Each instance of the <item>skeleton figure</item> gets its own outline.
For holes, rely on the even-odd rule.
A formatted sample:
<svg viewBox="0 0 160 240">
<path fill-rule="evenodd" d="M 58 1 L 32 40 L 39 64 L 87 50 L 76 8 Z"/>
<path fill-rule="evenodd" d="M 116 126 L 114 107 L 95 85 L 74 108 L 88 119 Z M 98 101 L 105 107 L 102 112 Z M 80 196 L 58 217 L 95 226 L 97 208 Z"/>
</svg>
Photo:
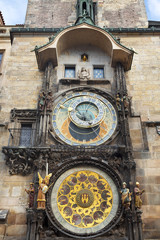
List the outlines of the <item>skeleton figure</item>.
<svg viewBox="0 0 160 240">
<path fill-rule="evenodd" d="M 30 184 L 30 188 L 27 190 L 26 188 L 25 190 L 29 196 L 28 205 L 29 203 L 29 208 L 33 208 L 34 204 L 34 199 L 35 191 L 33 185 L 35 184 L 31 183 Z"/>
</svg>

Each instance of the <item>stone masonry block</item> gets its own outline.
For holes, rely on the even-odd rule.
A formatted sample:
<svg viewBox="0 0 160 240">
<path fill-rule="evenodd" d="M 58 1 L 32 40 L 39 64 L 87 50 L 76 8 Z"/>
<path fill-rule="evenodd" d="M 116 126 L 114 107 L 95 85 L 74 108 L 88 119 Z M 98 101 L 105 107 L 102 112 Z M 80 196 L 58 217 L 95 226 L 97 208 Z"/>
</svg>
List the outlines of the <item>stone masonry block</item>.
<svg viewBox="0 0 160 240">
<path fill-rule="evenodd" d="M 16 214 L 12 212 L 10 212 L 8 216 L 8 220 L 7 221 L 8 225 L 12 225 L 15 224 L 16 216 Z"/>
<path fill-rule="evenodd" d="M 8 236 L 22 236 L 26 235 L 27 227 L 27 225 L 11 225 L 7 227 L 6 234 Z"/>
<path fill-rule="evenodd" d="M 7 225 L 1 224 L 0 225 L 0 235 L 4 235 L 5 234 L 6 226 Z"/>
<path fill-rule="evenodd" d="M 17 213 L 16 218 L 15 224 L 17 225 L 21 225 L 26 224 L 27 219 L 26 218 L 26 214 L 18 214 Z"/>
</svg>

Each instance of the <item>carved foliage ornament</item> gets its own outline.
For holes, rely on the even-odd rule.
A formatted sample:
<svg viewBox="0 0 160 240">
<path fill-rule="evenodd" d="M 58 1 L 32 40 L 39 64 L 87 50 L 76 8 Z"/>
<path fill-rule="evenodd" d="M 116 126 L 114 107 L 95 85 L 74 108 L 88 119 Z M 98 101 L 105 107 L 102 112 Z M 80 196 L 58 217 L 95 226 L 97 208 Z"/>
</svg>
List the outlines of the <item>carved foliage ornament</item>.
<svg viewBox="0 0 160 240">
<path fill-rule="evenodd" d="M 46 159 L 48 162 L 50 171 L 55 171 L 59 165 L 60 166 L 67 163 L 68 159 L 72 160 L 74 164 L 82 160 L 89 159 L 95 164 L 98 162 L 104 162 L 113 169 L 119 172 L 125 168 L 130 169 L 135 167 L 135 162 L 130 160 L 123 160 L 121 150 L 123 153 L 122 149 L 111 147 L 106 148 L 100 147 L 95 149 L 75 148 L 60 146 L 50 148 L 46 149 L 36 148 L 13 148 L 3 147 L 3 152 L 5 155 L 5 161 L 9 168 L 10 175 L 18 174 L 25 175 L 31 174 L 35 168 L 40 169 L 46 169 Z"/>
<path fill-rule="evenodd" d="M 37 114 L 37 110 L 30 110 L 16 109 L 15 108 L 11 110 L 11 114 L 10 116 L 12 122 L 13 120 L 14 122 L 15 118 L 21 119 L 32 118 L 36 118 Z"/>
</svg>

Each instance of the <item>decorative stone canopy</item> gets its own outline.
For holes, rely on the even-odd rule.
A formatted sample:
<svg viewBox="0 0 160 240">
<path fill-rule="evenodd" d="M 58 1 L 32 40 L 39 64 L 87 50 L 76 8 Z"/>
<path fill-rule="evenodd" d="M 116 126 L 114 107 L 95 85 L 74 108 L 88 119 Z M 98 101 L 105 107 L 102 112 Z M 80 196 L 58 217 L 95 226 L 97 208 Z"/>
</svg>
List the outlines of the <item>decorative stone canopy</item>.
<svg viewBox="0 0 160 240">
<path fill-rule="evenodd" d="M 99 48 L 111 57 L 111 67 L 115 67 L 117 63 L 121 63 L 126 71 L 131 69 L 131 67 L 134 51 L 127 48 L 116 41 L 110 33 L 98 27 L 90 25 L 86 23 L 82 23 L 82 24 L 75 26 L 70 27 L 63 30 L 52 40 L 50 42 L 43 46 L 35 48 L 38 66 L 40 70 L 44 71 L 47 62 L 51 61 L 55 68 L 58 64 L 58 58 L 62 53 L 64 51 L 73 47 L 75 48 L 79 46 L 87 45 L 91 45 Z"/>
<path fill-rule="evenodd" d="M 92 25 L 94 25 L 94 18 L 93 1 L 91 0 L 77 0 L 77 6 L 76 4 L 77 13 L 77 17 L 76 24 L 82 23 L 84 22 L 88 23 Z"/>
</svg>

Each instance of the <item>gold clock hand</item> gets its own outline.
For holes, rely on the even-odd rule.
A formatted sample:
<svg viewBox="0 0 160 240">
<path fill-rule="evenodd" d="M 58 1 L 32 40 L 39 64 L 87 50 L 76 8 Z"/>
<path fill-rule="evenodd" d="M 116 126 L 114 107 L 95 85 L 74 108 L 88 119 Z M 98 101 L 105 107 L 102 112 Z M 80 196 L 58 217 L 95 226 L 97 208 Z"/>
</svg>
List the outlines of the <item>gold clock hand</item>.
<svg viewBox="0 0 160 240">
<path fill-rule="evenodd" d="M 73 109 L 74 108 L 70 107 L 68 109 L 69 112 L 73 111 Z"/>
<path fill-rule="evenodd" d="M 60 108 L 65 109 L 67 108 L 63 105 L 60 105 Z"/>
<path fill-rule="evenodd" d="M 60 108 L 68 110 L 70 112 L 74 109 L 72 107 L 68 107 L 68 108 L 63 105 L 60 105 Z"/>
</svg>

